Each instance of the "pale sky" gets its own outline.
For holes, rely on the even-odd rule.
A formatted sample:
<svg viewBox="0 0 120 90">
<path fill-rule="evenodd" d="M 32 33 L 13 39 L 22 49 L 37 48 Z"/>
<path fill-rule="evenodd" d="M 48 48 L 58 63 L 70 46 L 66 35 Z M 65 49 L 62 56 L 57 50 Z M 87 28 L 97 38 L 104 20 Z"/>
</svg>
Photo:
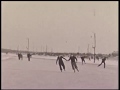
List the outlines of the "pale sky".
<svg viewBox="0 0 120 90">
<path fill-rule="evenodd" d="M 17 48 L 19 44 L 19 49 L 24 50 L 26 50 L 27 42 L 27 38 L 31 39 L 30 40 L 30 50 L 39 51 L 43 51 L 43 46 L 45 51 L 46 44 L 47 46 L 47 51 L 51 51 L 51 49 L 55 52 L 78 52 L 78 46 L 79 48 L 79 52 L 84 53 L 82 52 L 87 52 L 87 48 L 89 43 L 90 51 L 91 52 L 93 52 L 93 49 L 91 48 L 93 44 L 93 32 L 96 33 L 96 53 L 110 53 L 114 51 L 118 51 L 118 2 L 116 1 L 109 1 L 105 2 L 99 1 L 101 2 L 85 1 L 86 2 L 80 1 L 2 1 L 2 48 L 6 48 L 17 49 Z"/>
</svg>

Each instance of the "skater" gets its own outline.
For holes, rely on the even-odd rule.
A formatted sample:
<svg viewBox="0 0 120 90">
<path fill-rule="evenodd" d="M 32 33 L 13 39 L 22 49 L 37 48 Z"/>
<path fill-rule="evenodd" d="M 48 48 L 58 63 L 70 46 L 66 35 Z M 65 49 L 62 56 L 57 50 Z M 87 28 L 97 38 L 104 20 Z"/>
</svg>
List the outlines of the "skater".
<svg viewBox="0 0 120 90">
<path fill-rule="evenodd" d="M 29 52 L 27 55 L 28 59 L 28 61 L 30 61 L 31 55 Z"/>
<path fill-rule="evenodd" d="M 93 56 L 91 56 L 91 59 L 93 59 Z"/>
<path fill-rule="evenodd" d="M 56 65 L 59 60 L 59 66 L 62 73 L 62 66 L 65 72 L 65 67 L 64 63 L 62 59 L 66 60 L 67 61 L 62 55 L 61 55 L 57 57 L 56 63 Z"/>
<path fill-rule="evenodd" d="M 20 53 L 18 53 L 18 60 L 20 60 L 21 56 L 20 57 Z"/>
<path fill-rule="evenodd" d="M 89 59 L 91 62 L 90 56 Z"/>
<path fill-rule="evenodd" d="M 82 62 L 82 66 L 83 65 L 83 61 L 86 65 L 85 60 L 84 58 L 86 57 L 82 56 L 81 58 Z"/>
<path fill-rule="evenodd" d="M 77 62 L 77 58 L 73 55 L 71 55 L 69 59 L 66 61 L 70 61 L 71 60 L 72 69 L 74 70 L 75 73 L 75 69 L 79 72 L 76 62 Z M 76 61 L 75 62 L 75 60 L 76 60 Z"/>
<path fill-rule="evenodd" d="M 105 69 L 105 64 L 106 58 L 105 56 L 102 60 L 102 61 L 98 66 L 98 67 L 102 65 L 102 63 L 104 63 L 104 67 Z"/>
<path fill-rule="evenodd" d="M 99 57 L 97 56 L 96 57 L 96 58 L 99 62 Z"/>
</svg>

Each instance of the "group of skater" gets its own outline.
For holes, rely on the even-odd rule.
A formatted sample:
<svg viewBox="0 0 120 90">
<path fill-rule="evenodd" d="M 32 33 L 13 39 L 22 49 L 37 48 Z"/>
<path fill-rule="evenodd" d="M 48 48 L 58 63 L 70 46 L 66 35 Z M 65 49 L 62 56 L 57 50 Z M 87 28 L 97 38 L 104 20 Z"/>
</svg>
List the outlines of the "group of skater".
<svg viewBox="0 0 120 90">
<path fill-rule="evenodd" d="M 73 69 L 75 73 L 75 69 L 79 72 L 76 62 L 77 62 L 77 58 L 73 55 L 72 54 L 68 60 L 66 59 L 61 55 L 59 56 L 58 57 L 56 61 L 56 65 L 58 61 L 59 62 L 59 66 L 62 73 L 62 66 L 65 72 L 65 67 L 64 63 L 62 59 L 67 60 L 65 61 L 70 61 L 71 60 L 72 69 Z"/>
<path fill-rule="evenodd" d="M 63 61 L 63 59 L 67 61 L 71 61 L 71 64 L 72 68 L 74 71 L 74 73 L 76 69 L 79 73 L 79 70 L 76 63 L 77 63 L 77 59 L 75 55 L 70 55 L 69 59 L 68 60 L 61 55 L 60 54 L 57 58 L 56 63 L 56 65 L 58 61 L 59 65 L 59 66 L 61 73 L 62 71 L 63 70 L 65 71 L 65 65 Z M 104 68 L 105 68 L 105 64 L 106 58 L 107 57 L 102 58 L 102 62 L 98 65 L 98 67 L 102 65 L 103 64 L 104 64 Z M 81 57 L 82 63 L 83 66 L 83 63 L 86 64 L 85 61 L 85 57 L 83 56 Z M 63 69 L 62 69 L 62 68 L 63 68 Z"/>
<path fill-rule="evenodd" d="M 56 63 L 57 65 L 57 61 L 59 63 L 59 67 L 61 72 L 64 70 L 65 72 L 65 65 L 63 61 L 63 59 L 67 61 L 71 61 L 71 64 L 72 68 L 74 71 L 74 73 L 76 69 L 79 73 L 79 70 L 76 63 L 77 63 L 77 57 L 74 55 L 70 55 L 69 59 L 68 60 L 61 55 L 60 54 L 57 58 Z M 107 57 L 102 58 L 102 62 L 98 65 L 98 67 L 102 65 L 103 64 L 104 64 L 104 68 L 105 68 L 105 64 L 106 58 Z M 86 64 L 85 59 L 86 57 L 85 56 L 81 56 L 82 63 L 83 64 L 81 65 Z M 20 53 L 18 53 L 18 60 L 23 60 L 23 55 Z M 29 60 L 30 62 L 30 59 L 32 55 L 29 53 L 27 53 L 28 62 Z M 99 60 L 98 56 L 97 59 Z M 90 58 L 89 59 L 90 61 Z"/>
<path fill-rule="evenodd" d="M 23 55 L 20 53 L 18 53 L 18 60 L 23 60 Z M 30 61 L 31 56 L 32 56 L 29 52 L 27 55 L 28 61 Z"/>
</svg>

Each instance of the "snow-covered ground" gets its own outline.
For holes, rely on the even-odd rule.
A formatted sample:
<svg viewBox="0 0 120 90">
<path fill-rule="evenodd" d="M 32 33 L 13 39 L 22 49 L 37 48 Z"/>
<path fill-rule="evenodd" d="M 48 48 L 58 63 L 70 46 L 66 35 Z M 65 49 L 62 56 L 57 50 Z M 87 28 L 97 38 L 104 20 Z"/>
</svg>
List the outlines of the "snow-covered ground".
<svg viewBox="0 0 120 90">
<path fill-rule="evenodd" d="M 14 57 L 17 55 L 13 54 L 9 53 L 10 54 L 2 53 L 1 52 L 2 60 L 6 60 Z"/>
<path fill-rule="evenodd" d="M 66 71 L 60 72 L 59 67 L 59 65 L 56 65 L 56 58 L 58 57 L 48 56 L 43 56 L 33 55 L 30 62 L 27 60 L 26 55 L 23 56 L 23 60 L 18 60 L 18 58 L 16 54 L 3 54 L 2 52 L 2 89 L 118 89 L 118 60 L 106 60 L 106 68 L 104 69 L 102 64 L 100 67 L 97 67 L 97 66 L 101 61 L 102 60 L 97 61 L 96 59 L 96 63 L 93 63 L 93 60 L 90 61 L 86 59 L 86 64 L 82 65 L 81 63 L 81 59 L 79 57 L 78 59 L 78 63 L 77 63 L 79 70 L 79 72 L 74 73 L 71 67 L 71 63 L 68 61 L 64 61 L 66 67 Z M 68 59 L 68 57 L 64 57 L 67 59 Z"/>
</svg>

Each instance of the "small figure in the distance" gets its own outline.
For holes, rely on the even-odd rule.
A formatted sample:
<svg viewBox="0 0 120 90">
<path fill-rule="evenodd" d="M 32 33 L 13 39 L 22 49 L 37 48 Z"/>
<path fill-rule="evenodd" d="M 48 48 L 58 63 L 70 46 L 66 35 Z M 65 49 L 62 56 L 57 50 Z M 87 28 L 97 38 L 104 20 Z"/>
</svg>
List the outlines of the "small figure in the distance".
<svg viewBox="0 0 120 90">
<path fill-rule="evenodd" d="M 98 66 L 98 67 L 102 65 L 102 63 L 104 63 L 104 67 L 105 69 L 105 64 L 106 58 L 105 56 L 102 60 L 102 61 Z"/>
</svg>

